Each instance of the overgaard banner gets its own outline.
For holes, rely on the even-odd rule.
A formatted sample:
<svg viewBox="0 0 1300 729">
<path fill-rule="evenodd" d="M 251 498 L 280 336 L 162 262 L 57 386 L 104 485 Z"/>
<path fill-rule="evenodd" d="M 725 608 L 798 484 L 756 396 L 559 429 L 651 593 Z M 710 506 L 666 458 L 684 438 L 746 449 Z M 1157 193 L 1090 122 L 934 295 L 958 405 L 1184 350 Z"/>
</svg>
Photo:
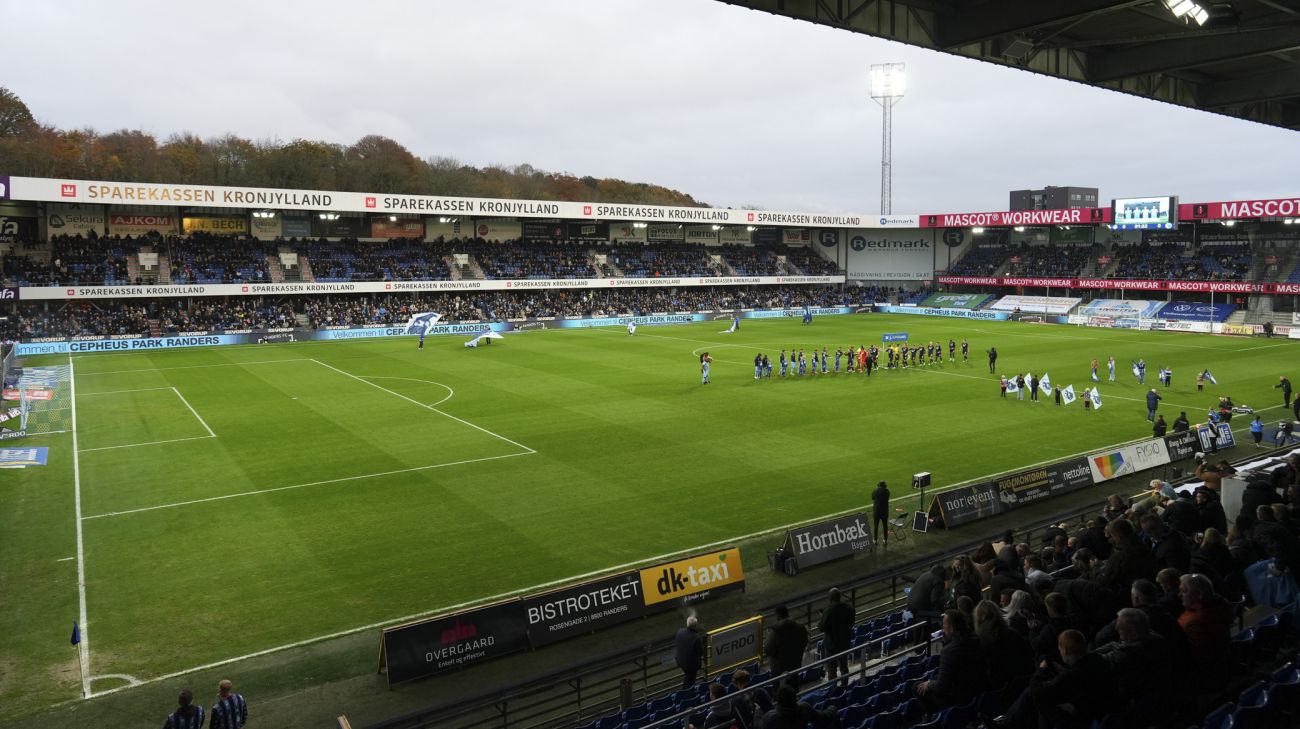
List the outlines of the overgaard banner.
<svg viewBox="0 0 1300 729">
<path fill-rule="evenodd" d="M 802 569 L 849 556 L 855 553 L 870 551 L 874 546 L 869 519 L 865 513 L 856 513 L 840 518 L 821 522 L 787 531 L 787 544 L 793 551 L 798 567 Z"/>
<path fill-rule="evenodd" d="M 704 554 L 640 570 L 640 580 L 647 608 L 657 605 L 662 609 L 672 607 L 674 601 L 695 602 L 726 592 L 743 590 L 745 585 L 743 565 L 738 547 Z"/>
<path fill-rule="evenodd" d="M 523 599 L 523 608 L 527 619 L 528 637 L 535 648 L 614 625 L 645 615 L 645 609 L 639 573 L 633 571 L 530 597 Z"/>
<path fill-rule="evenodd" d="M 396 684 L 528 649 L 529 645 L 522 603 L 518 599 L 465 612 L 384 629 L 381 641 L 381 666 L 387 666 L 389 684 Z"/>
<path fill-rule="evenodd" d="M 706 638 L 706 675 L 712 676 L 737 666 L 761 662 L 763 638 L 763 619 L 760 615 L 755 617 L 708 632 Z"/>
</svg>

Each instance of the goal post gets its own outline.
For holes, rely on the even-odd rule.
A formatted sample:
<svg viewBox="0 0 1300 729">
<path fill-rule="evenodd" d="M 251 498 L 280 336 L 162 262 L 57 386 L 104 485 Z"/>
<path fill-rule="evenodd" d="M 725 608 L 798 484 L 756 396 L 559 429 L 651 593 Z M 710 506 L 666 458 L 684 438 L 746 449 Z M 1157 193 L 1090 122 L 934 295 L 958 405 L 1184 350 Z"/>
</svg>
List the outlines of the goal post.
<svg viewBox="0 0 1300 729">
<path fill-rule="evenodd" d="M 0 415 L 0 441 L 26 436 L 65 432 L 71 427 L 71 404 L 70 368 L 65 365 L 47 367 L 26 367 L 11 387 L 5 387 L 5 398 L 3 411 Z"/>
</svg>

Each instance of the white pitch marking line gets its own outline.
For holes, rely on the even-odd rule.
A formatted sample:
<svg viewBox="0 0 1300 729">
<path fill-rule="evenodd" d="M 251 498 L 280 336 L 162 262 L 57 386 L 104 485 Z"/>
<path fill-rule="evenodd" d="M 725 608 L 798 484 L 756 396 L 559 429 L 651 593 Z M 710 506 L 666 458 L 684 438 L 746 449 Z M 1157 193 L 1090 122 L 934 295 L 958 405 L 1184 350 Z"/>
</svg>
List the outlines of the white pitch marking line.
<svg viewBox="0 0 1300 729">
<path fill-rule="evenodd" d="M 168 367 L 158 367 L 122 370 L 91 372 L 83 374 L 83 376 L 165 371 L 204 368 L 253 365 L 311 361 L 307 358 L 284 359 L 225 363 Z M 103 357 L 112 355 L 99 355 Z"/>
<path fill-rule="evenodd" d="M 413 381 L 436 385 L 445 388 L 449 394 L 441 400 L 426 407 L 435 407 L 451 399 L 455 394 L 454 389 L 447 385 L 431 380 L 405 377 L 383 376 L 358 376 L 365 380 L 378 379 Z"/>
<path fill-rule="evenodd" d="M 162 440 L 138 443 L 110 446 L 91 448 L 81 450 L 80 453 L 85 453 L 109 450 L 139 447 L 153 445 L 199 440 L 204 440 L 218 437 L 214 434 L 210 435 L 183 438 Z"/>
<path fill-rule="evenodd" d="M 200 415 L 195 410 L 186 399 L 179 391 L 176 387 L 171 387 L 171 389 L 202 425 L 208 433 L 210 437 L 217 437 L 216 435 Z"/>
<path fill-rule="evenodd" d="M 519 443 L 508 438 L 428 405 L 419 402 L 406 396 L 330 365 L 312 358 L 311 361 L 336 372 L 407 401 L 420 407 L 425 408 L 439 414 L 522 449 L 530 453 L 537 453 L 534 449 Z"/>
<path fill-rule="evenodd" d="M 70 392 L 71 396 L 71 426 L 74 474 L 74 500 L 76 523 L 76 552 L 79 611 L 80 641 L 78 650 L 82 681 L 82 697 L 90 697 L 90 671 L 85 566 L 85 555 L 83 531 L 76 404 L 76 394 L 75 371 L 70 353 L 68 359 Z"/>
<path fill-rule="evenodd" d="M 236 498 L 324 485 L 430 470 L 459 465 L 503 459 L 533 454 L 537 451 L 531 451 L 527 453 L 517 453 L 457 461 L 410 468 L 338 478 L 293 485 L 269 488 L 173 503 L 104 513 L 83 517 L 82 520 L 87 520 L 118 516 L 231 499 Z"/>
<path fill-rule="evenodd" d="M 90 681 L 93 682 L 98 680 L 111 679 L 123 680 L 128 682 L 128 687 L 141 685 L 142 681 L 131 675 L 127 674 L 101 674 L 90 678 Z"/>
<path fill-rule="evenodd" d="M 174 389 L 175 388 L 165 387 L 159 387 L 131 389 L 112 391 L 81 393 L 82 397 L 101 395 L 106 395 L 121 394 L 139 392 L 153 391 Z"/>
<path fill-rule="evenodd" d="M 696 554 L 720 546 L 733 544 L 783 532 L 799 526 L 818 522 L 861 511 L 866 506 L 859 506 L 838 512 L 678 551 L 568 577 L 487 597 L 438 608 L 298 641 L 142 680 L 139 685 L 151 684 L 263 656 L 361 632 L 403 623 L 437 614 L 447 613 L 527 593 L 544 591 L 548 588 L 581 582 L 589 578 L 614 573 L 637 566 L 652 565 L 683 555 Z M 978 477 L 937 489 L 933 494 L 941 493 L 971 483 L 987 480 L 996 475 L 1011 473 L 1075 457 L 1135 443 L 1151 439 L 1143 437 L 1058 457 L 1010 470 Z M 94 698 L 119 692 L 133 687 L 126 686 L 95 693 L 89 697 Z M 892 498 L 891 504 L 916 497 L 913 493 Z"/>
</svg>

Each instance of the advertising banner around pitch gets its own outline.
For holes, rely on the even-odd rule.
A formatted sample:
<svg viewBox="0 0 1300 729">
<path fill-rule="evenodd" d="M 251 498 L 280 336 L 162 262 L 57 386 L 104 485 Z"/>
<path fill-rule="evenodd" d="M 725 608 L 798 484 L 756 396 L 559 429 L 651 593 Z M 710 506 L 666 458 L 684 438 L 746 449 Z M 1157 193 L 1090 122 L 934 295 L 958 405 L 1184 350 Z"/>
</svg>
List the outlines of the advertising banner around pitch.
<svg viewBox="0 0 1300 729">
<path fill-rule="evenodd" d="M 1162 319 L 1171 320 L 1211 322 L 1223 322 L 1237 309 L 1236 305 L 1229 303 L 1219 303 L 1213 304 L 1185 301 L 1171 301 L 1158 311 L 1157 316 Z"/>
<path fill-rule="evenodd" d="M 1093 481 L 1087 461 L 1083 458 L 1076 458 L 1035 469 L 1024 471 L 995 479 L 991 482 L 997 487 L 1001 501 L 1007 509 L 1018 508 L 1046 498 L 1093 485 Z"/>
<path fill-rule="evenodd" d="M 988 308 L 995 310 L 1008 311 L 1019 309 L 1023 312 L 1037 312 L 1064 315 L 1083 301 L 1079 297 L 1056 297 L 1007 295 L 1002 297 Z"/>
<path fill-rule="evenodd" d="M 942 522 L 945 528 L 950 529 L 956 526 L 1000 513 L 1004 510 L 997 488 L 992 482 L 980 482 L 939 493 L 934 496 L 929 509 L 929 518 Z"/>
<path fill-rule="evenodd" d="M 1170 463 L 1170 457 L 1163 438 L 1148 440 L 1090 455 L 1087 458 L 1094 482 L 1099 483 Z"/>
<path fill-rule="evenodd" d="M 753 663 L 762 663 L 763 621 L 761 615 L 708 632 L 706 636 L 706 656 L 705 675 L 711 677 L 738 666 Z"/>
<path fill-rule="evenodd" d="M 274 240 L 282 237 L 282 218 L 278 215 L 274 215 L 270 217 L 252 217 L 250 229 L 253 236 L 259 240 Z"/>
<path fill-rule="evenodd" d="M 618 624 L 644 615 L 646 611 L 642 596 L 639 572 L 633 571 L 522 599 L 523 607 L 527 620 L 528 637 L 534 648 Z"/>
<path fill-rule="evenodd" d="M 389 216 L 371 217 L 370 224 L 370 237 L 384 239 L 422 239 L 425 234 L 425 226 L 423 220 L 418 218 L 400 218 L 394 222 Z"/>
<path fill-rule="evenodd" d="M 154 232 L 166 235 L 174 234 L 178 231 L 177 219 L 171 215 L 135 214 L 110 214 L 108 221 L 108 234 L 116 236 L 138 236 Z"/>
<path fill-rule="evenodd" d="M 1187 459 L 1200 449 L 1199 441 L 1196 432 L 1189 430 L 1183 432 L 1171 434 L 1164 437 L 1166 448 L 1171 462 Z"/>
<path fill-rule="evenodd" d="M 948 293 L 944 294 L 933 294 L 922 301 L 918 306 L 936 308 L 948 308 L 975 309 L 991 296 L 987 294 L 955 294 Z"/>
<path fill-rule="evenodd" d="M 869 518 L 865 513 L 856 513 L 835 519 L 829 520 L 787 531 L 786 546 L 793 551 L 797 566 L 802 569 L 849 556 L 855 553 L 870 551 L 874 547 Z"/>
<path fill-rule="evenodd" d="M 528 649 L 529 645 L 522 603 L 518 599 L 452 615 L 415 622 L 383 630 L 381 641 L 380 670 L 387 668 L 389 684 L 396 684 Z"/>
<path fill-rule="evenodd" d="M 103 208 L 89 207 L 76 207 L 48 211 L 47 226 L 50 235 L 79 235 L 86 236 L 90 234 L 101 235 L 106 234 L 106 216 Z"/>
<path fill-rule="evenodd" d="M 1231 448 L 1235 446 L 1235 439 L 1230 424 L 1226 423 L 1198 425 L 1196 429 L 1197 442 L 1202 452 L 1210 452 L 1216 449 Z M 1212 442 L 1211 433 L 1217 434 L 1217 443 Z"/>
<path fill-rule="evenodd" d="M 695 602 L 726 592 L 743 590 L 745 585 L 743 565 L 738 547 L 699 555 L 640 570 L 641 586 L 647 608 L 668 609 L 674 606 L 674 601 Z"/>
<path fill-rule="evenodd" d="M 182 229 L 185 234 L 201 233 L 222 234 L 246 234 L 248 230 L 248 222 L 246 218 L 238 217 L 183 217 L 182 222 Z"/>
<path fill-rule="evenodd" d="M 918 230 L 851 229 L 846 231 L 847 253 L 846 271 L 848 279 L 861 280 L 916 280 L 932 278 L 934 273 L 934 256 L 930 234 Z"/>
</svg>

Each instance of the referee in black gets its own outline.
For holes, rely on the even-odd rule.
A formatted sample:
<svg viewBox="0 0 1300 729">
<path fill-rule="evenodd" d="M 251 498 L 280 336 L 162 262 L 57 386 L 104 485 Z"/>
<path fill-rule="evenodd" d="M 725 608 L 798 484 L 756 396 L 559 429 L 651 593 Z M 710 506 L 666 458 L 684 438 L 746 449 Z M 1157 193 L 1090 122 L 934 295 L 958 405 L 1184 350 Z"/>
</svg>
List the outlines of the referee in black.
<svg viewBox="0 0 1300 729">
<path fill-rule="evenodd" d="M 210 729 L 244 729 L 247 717 L 247 711 L 245 699 L 240 694 L 233 692 L 233 685 L 230 680 L 226 679 L 219 682 L 219 694 L 217 702 L 212 708 Z"/>
<path fill-rule="evenodd" d="M 873 531 L 875 539 L 879 541 L 881 536 L 880 531 L 883 523 L 885 532 L 884 537 L 886 543 L 888 538 L 888 523 L 890 503 L 890 492 L 885 481 L 881 479 L 872 493 L 873 511 Z"/>
<path fill-rule="evenodd" d="M 989 372 L 994 374 L 998 354 L 995 347 L 991 347 L 988 351 L 988 356 Z"/>
<path fill-rule="evenodd" d="M 163 725 L 163 729 L 202 729 L 205 717 L 204 711 L 201 706 L 193 704 L 192 690 L 186 688 L 179 694 L 177 710 L 168 716 Z"/>
</svg>

